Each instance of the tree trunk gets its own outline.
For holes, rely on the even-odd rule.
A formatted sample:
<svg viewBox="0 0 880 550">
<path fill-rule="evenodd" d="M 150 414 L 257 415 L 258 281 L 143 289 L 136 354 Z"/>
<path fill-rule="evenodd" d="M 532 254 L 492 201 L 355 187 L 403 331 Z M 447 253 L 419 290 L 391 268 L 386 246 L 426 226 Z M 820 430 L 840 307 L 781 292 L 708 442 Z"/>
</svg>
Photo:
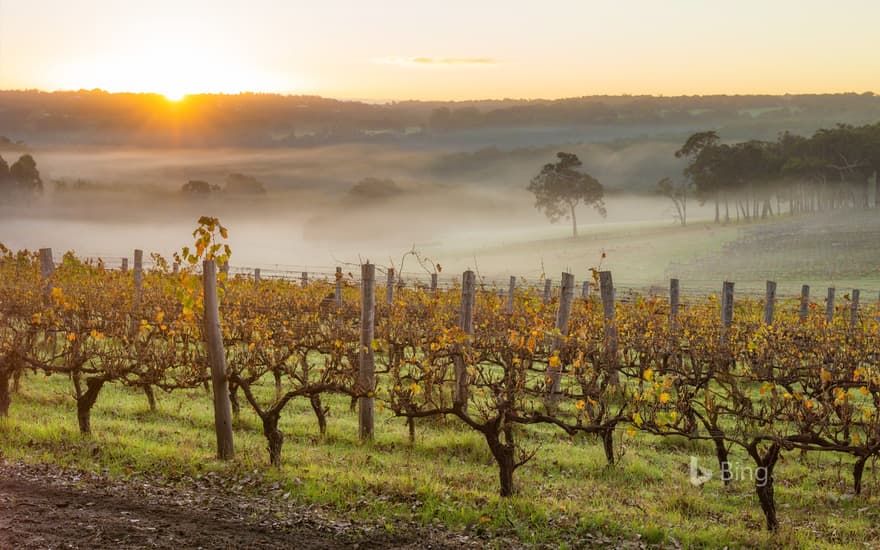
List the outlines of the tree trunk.
<svg viewBox="0 0 880 550">
<path fill-rule="evenodd" d="M 725 445 L 723 435 L 720 431 L 714 430 L 714 433 L 710 432 L 716 449 L 716 455 L 718 462 L 722 480 L 725 486 L 729 486 L 731 478 L 730 466 L 727 447 Z"/>
<path fill-rule="evenodd" d="M 13 386 L 12 391 L 16 394 L 20 393 L 21 387 L 21 379 L 23 375 L 23 371 L 17 368 L 13 374 Z"/>
<path fill-rule="evenodd" d="M 853 470 L 853 484 L 854 492 L 857 496 L 861 494 L 862 484 L 862 477 L 864 469 L 865 464 L 868 459 L 870 455 L 866 455 L 868 456 L 859 457 L 854 465 Z"/>
<path fill-rule="evenodd" d="M 613 443 L 613 428 L 603 431 L 601 434 L 605 455 L 608 465 L 614 466 L 615 462 Z"/>
<path fill-rule="evenodd" d="M 874 208 L 880 208 L 880 169 L 875 174 L 875 179 L 874 202 Z"/>
<path fill-rule="evenodd" d="M 150 412 L 156 412 L 157 407 L 156 406 L 156 401 L 154 393 L 152 386 L 148 384 L 143 387 L 144 391 L 148 401 L 149 407 Z"/>
<path fill-rule="evenodd" d="M 283 442 L 283 435 L 278 429 L 278 424 L 280 416 L 279 412 L 273 412 L 269 411 L 262 418 L 264 435 L 267 439 L 271 465 L 277 468 L 281 468 L 281 453 Z"/>
<path fill-rule="evenodd" d="M 715 201 L 715 212 L 714 223 L 716 224 L 720 223 L 720 218 L 719 199 L 718 195 L 716 192 Z"/>
<path fill-rule="evenodd" d="M 776 515 L 776 511 L 773 484 L 772 476 L 763 484 L 759 484 L 756 480 L 756 492 L 763 512 L 766 520 L 767 529 L 775 532 L 778 528 L 778 520 Z"/>
<path fill-rule="evenodd" d="M 407 421 L 409 436 L 409 441 L 411 445 L 415 443 L 416 437 L 414 418 L 410 417 L 406 419 Z"/>
<path fill-rule="evenodd" d="M 575 206 L 574 204 L 570 204 L 571 216 L 573 226 L 573 238 L 576 238 L 578 236 L 577 231 L 577 223 L 575 211 Z"/>
<path fill-rule="evenodd" d="M 280 369 L 273 369 L 272 373 L 274 378 L 275 396 L 276 401 L 280 399 L 282 394 L 282 374 Z"/>
<path fill-rule="evenodd" d="M 86 391 L 81 395 L 77 397 L 77 416 L 81 435 L 91 435 L 90 420 L 90 416 L 91 410 L 105 381 L 104 379 L 92 377 L 86 379 Z"/>
<path fill-rule="evenodd" d="M 514 459 L 514 446 L 512 443 L 502 444 L 497 433 L 486 432 L 485 436 L 491 452 L 497 463 L 499 468 L 500 490 L 500 496 L 505 497 L 512 496 L 513 492 L 513 474 L 516 467 Z"/>
<path fill-rule="evenodd" d="M 323 408 L 320 396 L 320 394 L 312 394 L 310 397 L 310 402 L 317 419 L 319 428 L 319 432 L 322 437 L 326 434 L 327 425 L 326 416 L 327 410 Z"/>
<path fill-rule="evenodd" d="M 10 379 L 12 374 L 9 369 L 4 368 L 0 370 L 0 416 L 7 417 L 9 408 L 11 403 L 10 388 Z"/>
<path fill-rule="evenodd" d="M 239 419 L 240 411 L 240 404 L 238 398 L 238 385 L 230 383 L 229 386 L 229 398 L 231 409 L 233 414 L 233 418 L 237 421 Z"/>
<path fill-rule="evenodd" d="M 766 520 L 767 529 L 771 531 L 777 531 L 779 526 L 776 511 L 773 485 L 774 481 L 773 472 L 779 457 L 780 447 L 775 443 L 771 445 L 766 454 L 761 456 L 755 443 L 749 449 L 749 453 L 758 467 L 755 473 L 755 487 L 757 496 Z"/>
</svg>

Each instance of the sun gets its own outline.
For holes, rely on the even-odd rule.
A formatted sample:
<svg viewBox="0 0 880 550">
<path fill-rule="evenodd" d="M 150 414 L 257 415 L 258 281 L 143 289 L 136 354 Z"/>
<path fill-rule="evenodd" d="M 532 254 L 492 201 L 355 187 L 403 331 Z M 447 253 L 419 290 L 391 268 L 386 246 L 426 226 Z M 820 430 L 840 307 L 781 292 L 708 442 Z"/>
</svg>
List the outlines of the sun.
<svg viewBox="0 0 880 550">
<path fill-rule="evenodd" d="M 179 102 L 183 100 L 187 96 L 186 92 L 178 90 L 170 91 L 161 92 L 161 95 L 167 100 L 171 102 Z"/>
</svg>

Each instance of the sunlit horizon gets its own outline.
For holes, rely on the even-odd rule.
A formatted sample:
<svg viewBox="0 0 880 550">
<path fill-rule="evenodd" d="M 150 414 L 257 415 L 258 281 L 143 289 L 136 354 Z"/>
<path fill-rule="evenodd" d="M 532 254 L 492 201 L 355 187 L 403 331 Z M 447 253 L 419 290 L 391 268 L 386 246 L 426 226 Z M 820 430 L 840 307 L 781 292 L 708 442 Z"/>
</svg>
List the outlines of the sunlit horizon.
<svg viewBox="0 0 880 550">
<path fill-rule="evenodd" d="M 880 58 L 873 53 L 874 21 L 880 20 L 880 4 L 861 0 L 838 3 L 832 10 L 825 4 L 743 1 L 734 9 L 688 0 L 671 4 L 637 0 L 612 4 L 560 1 L 510 8 L 504 1 L 449 2 L 440 7 L 397 0 L 380 3 L 333 1 L 312 5 L 280 4 L 266 1 L 216 3 L 161 0 L 137 5 L 100 0 L 71 3 L 51 0 L 0 3 L 0 89 L 76 90 L 97 88 L 111 92 L 158 93 L 173 99 L 204 93 L 271 93 L 378 102 L 410 100 L 443 101 L 502 99 L 553 99 L 601 95 L 644 95 L 663 96 L 834 93 L 879 91 Z"/>
</svg>

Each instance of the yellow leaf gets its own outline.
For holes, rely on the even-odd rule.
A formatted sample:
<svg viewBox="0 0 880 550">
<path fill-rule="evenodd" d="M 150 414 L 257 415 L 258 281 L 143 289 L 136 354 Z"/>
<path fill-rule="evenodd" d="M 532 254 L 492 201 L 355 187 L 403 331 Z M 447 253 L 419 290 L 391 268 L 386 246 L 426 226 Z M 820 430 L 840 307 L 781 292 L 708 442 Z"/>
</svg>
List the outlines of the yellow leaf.
<svg viewBox="0 0 880 550">
<path fill-rule="evenodd" d="M 668 402 L 670 398 L 670 394 L 665 392 L 664 392 L 659 395 L 659 399 L 660 403 L 666 403 Z"/>
<path fill-rule="evenodd" d="M 643 376 L 644 380 L 649 381 L 651 381 L 653 376 L 653 370 L 649 368 L 645 370 Z"/>
<path fill-rule="evenodd" d="M 632 416 L 633 423 L 640 428 L 643 423 L 643 420 L 638 412 L 634 412 Z"/>
<path fill-rule="evenodd" d="M 559 359 L 558 355 L 555 354 L 549 358 L 549 367 L 553 368 L 557 368 L 560 366 L 561 362 L 560 357 Z"/>
<path fill-rule="evenodd" d="M 576 408 L 579 410 L 583 410 L 585 406 L 585 401 L 583 400 L 578 400 L 576 403 Z"/>
</svg>

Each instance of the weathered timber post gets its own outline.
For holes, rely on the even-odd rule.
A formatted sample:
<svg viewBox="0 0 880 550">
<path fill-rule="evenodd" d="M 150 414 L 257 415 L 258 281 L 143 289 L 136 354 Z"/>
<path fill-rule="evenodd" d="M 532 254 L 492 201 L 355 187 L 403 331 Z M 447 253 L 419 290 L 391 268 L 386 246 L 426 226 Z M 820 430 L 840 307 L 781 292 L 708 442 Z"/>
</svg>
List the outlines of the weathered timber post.
<svg viewBox="0 0 880 550">
<path fill-rule="evenodd" d="M 176 275 L 179 273 L 179 267 L 180 267 L 178 262 L 175 262 L 173 263 L 172 272 L 175 276 Z"/>
<path fill-rule="evenodd" d="M 304 270 L 301 274 L 301 287 L 305 289 L 308 285 L 309 278 L 308 277 L 308 273 Z"/>
<path fill-rule="evenodd" d="M 222 460 L 231 460 L 234 456 L 231 408 L 226 371 L 226 360 L 223 344 L 219 313 L 219 306 L 217 294 L 217 282 L 216 263 L 212 260 L 206 260 L 203 264 L 203 273 L 206 341 L 213 387 L 213 396 L 215 419 L 215 428 L 217 439 L 217 457 Z"/>
<path fill-rule="evenodd" d="M 574 294 L 574 275 L 563 271 L 561 281 L 560 296 L 555 323 L 555 327 L 560 333 L 555 337 L 551 350 L 551 357 L 556 357 L 558 361 L 558 353 L 563 343 L 564 338 L 568 337 L 568 328 Z M 551 402 L 556 402 L 561 392 L 561 379 L 562 367 L 561 362 L 555 366 L 548 366 L 548 374 L 551 379 L 550 389 L 551 395 Z"/>
<path fill-rule="evenodd" d="M 619 385 L 619 375 L 616 368 L 617 364 L 618 336 L 616 325 L 616 315 L 614 301 L 614 291 L 612 275 L 610 271 L 599 271 L 600 287 L 600 294 L 603 305 L 603 311 L 605 330 L 607 365 L 611 382 L 615 385 Z"/>
<path fill-rule="evenodd" d="M 336 305 L 341 305 L 342 301 L 343 275 L 341 267 L 336 267 L 335 274 L 335 299 Z"/>
<path fill-rule="evenodd" d="M 581 297 L 585 299 L 589 297 L 590 291 L 590 284 L 589 280 L 585 280 L 582 285 L 582 292 Z"/>
<path fill-rule="evenodd" d="M 121 268 L 121 272 L 123 273 L 127 273 L 128 271 L 128 258 L 126 257 L 122 259 Z"/>
<path fill-rule="evenodd" d="M 51 276 L 54 274 L 55 268 L 53 259 L 52 248 L 42 248 L 39 252 L 41 278 L 44 286 L 44 295 L 48 300 L 51 296 Z"/>
<path fill-rule="evenodd" d="M 143 255 L 143 251 L 139 249 L 134 249 L 134 267 L 133 271 L 134 285 L 133 310 L 131 315 L 130 330 L 131 337 L 136 337 L 140 323 L 139 314 L 142 295 L 143 273 L 143 267 L 142 263 Z"/>
<path fill-rule="evenodd" d="M 375 370 L 373 344 L 375 324 L 375 265 L 368 263 L 361 265 L 362 294 L 361 299 L 361 329 L 359 359 L 359 371 L 358 382 L 359 436 L 360 440 L 372 440 L 374 433 L 374 403 L 373 392 L 375 384 L 374 375 Z"/>
<path fill-rule="evenodd" d="M 833 319 L 835 304 L 835 287 L 829 287 L 827 291 L 826 306 L 826 320 L 828 324 L 832 323 Z"/>
<path fill-rule="evenodd" d="M 858 323 L 859 301 L 860 299 L 860 289 L 853 289 L 852 294 L 851 308 L 850 315 L 850 328 L 853 332 L 856 330 Z"/>
<path fill-rule="evenodd" d="M 254 271 L 254 283 L 258 285 L 261 281 L 261 269 L 259 268 L 255 268 Z"/>
<path fill-rule="evenodd" d="M 507 308 L 507 313 L 510 314 L 514 313 L 515 302 L 516 276 L 511 276 L 509 280 L 509 288 Z"/>
<path fill-rule="evenodd" d="M 766 288 L 764 310 L 764 323 L 767 325 L 772 325 L 774 317 L 776 296 L 776 289 L 777 285 L 775 281 L 768 280 L 766 283 Z"/>
<path fill-rule="evenodd" d="M 394 285 L 395 275 L 394 268 L 388 268 L 387 272 L 386 293 L 386 304 L 390 305 L 393 303 L 394 289 Z"/>
<path fill-rule="evenodd" d="M 143 284 L 143 250 L 139 249 L 134 249 L 134 259 L 133 274 L 135 290 L 132 316 L 131 321 L 131 331 L 132 337 L 136 338 L 140 327 L 141 308 Z M 149 408 L 151 412 L 156 412 L 156 402 L 154 393 L 151 385 L 147 384 L 143 386 L 143 388 L 148 401 Z"/>
<path fill-rule="evenodd" d="M 474 271 L 468 270 L 462 274 L 462 285 L 459 324 L 469 340 L 474 332 L 474 309 L 476 293 L 476 280 Z M 468 391 L 468 380 L 467 365 L 464 359 L 463 346 L 459 345 L 455 357 L 455 393 L 454 398 L 455 404 L 463 409 L 467 409 Z"/>
<path fill-rule="evenodd" d="M 674 333 L 678 324 L 678 318 L 680 306 L 680 281 L 676 278 L 671 278 L 670 281 L 670 313 L 669 311 L 671 332 Z"/>
<path fill-rule="evenodd" d="M 803 285 L 801 291 L 800 305 L 799 312 L 799 319 L 804 322 L 807 319 L 809 310 L 810 290 L 810 285 Z"/>
<path fill-rule="evenodd" d="M 546 304 L 550 302 L 552 291 L 552 279 L 545 279 L 543 294 L 543 303 Z"/>
<path fill-rule="evenodd" d="M 438 274 L 436 273 L 432 273 L 431 276 L 430 288 L 431 292 L 436 292 L 438 287 Z"/>
<path fill-rule="evenodd" d="M 728 331 L 732 323 L 733 317 L 734 291 L 734 283 L 729 281 L 724 281 L 723 283 L 721 305 L 721 322 L 722 326 L 721 341 L 722 343 L 726 343 L 728 338 Z"/>
</svg>

